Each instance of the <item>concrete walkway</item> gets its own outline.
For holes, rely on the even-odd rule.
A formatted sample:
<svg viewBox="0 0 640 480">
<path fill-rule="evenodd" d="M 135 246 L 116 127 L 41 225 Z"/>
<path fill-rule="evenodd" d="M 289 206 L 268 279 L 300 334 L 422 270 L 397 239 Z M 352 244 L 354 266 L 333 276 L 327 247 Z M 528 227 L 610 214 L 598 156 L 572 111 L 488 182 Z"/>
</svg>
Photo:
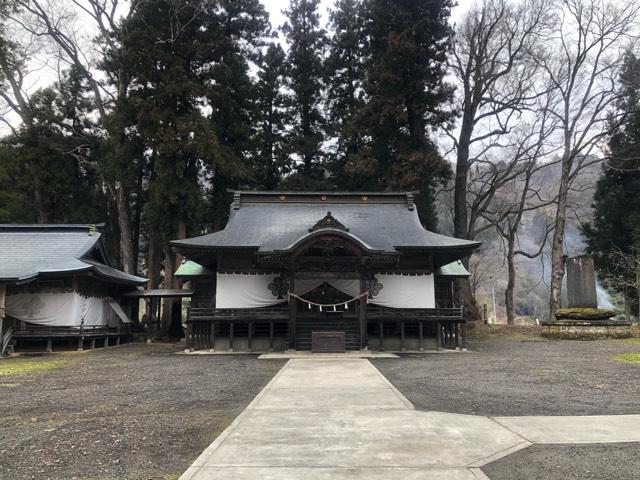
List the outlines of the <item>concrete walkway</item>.
<svg viewBox="0 0 640 480">
<path fill-rule="evenodd" d="M 367 359 L 291 359 L 235 421 L 211 444 L 182 476 L 181 480 L 223 479 L 228 480 L 360 479 L 389 480 L 474 480 L 487 478 L 479 467 L 537 442 L 558 443 L 640 441 L 640 415 L 609 417 L 488 417 L 416 411 L 411 404 Z"/>
</svg>

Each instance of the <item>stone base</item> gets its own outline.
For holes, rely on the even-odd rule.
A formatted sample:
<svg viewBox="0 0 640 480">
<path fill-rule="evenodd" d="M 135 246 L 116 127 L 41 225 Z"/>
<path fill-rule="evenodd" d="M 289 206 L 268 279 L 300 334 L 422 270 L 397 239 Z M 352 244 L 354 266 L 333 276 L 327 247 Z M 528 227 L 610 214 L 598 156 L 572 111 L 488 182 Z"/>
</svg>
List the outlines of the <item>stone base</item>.
<svg viewBox="0 0 640 480">
<path fill-rule="evenodd" d="M 541 335 L 548 338 L 566 339 L 573 340 L 590 340 L 610 338 L 628 338 L 633 336 L 632 327 L 631 323 L 612 320 L 594 320 L 590 321 L 580 320 L 564 320 L 560 321 L 541 323 L 542 329 Z"/>
</svg>

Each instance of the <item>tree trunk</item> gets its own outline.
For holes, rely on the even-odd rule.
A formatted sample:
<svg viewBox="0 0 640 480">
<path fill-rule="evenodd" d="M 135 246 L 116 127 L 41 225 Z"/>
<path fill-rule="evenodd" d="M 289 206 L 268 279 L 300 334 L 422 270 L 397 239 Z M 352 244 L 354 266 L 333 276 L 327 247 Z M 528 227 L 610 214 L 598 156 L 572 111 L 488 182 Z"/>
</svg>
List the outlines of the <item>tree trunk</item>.
<svg viewBox="0 0 640 480">
<path fill-rule="evenodd" d="M 153 231 L 149 232 L 148 241 L 147 264 L 147 276 L 149 280 L 148 287 L 149 289 L 153 289 L 158 287 L 159 281 L 159 262 L 157 244 L 155 237 L 155 233 Z"/>
<path fill-rule="evenodd" d="M 169 298 L 163 299 L 163 311 L 161 335 L 176 338 L 182 338 L 182 333 L 181 318 L 176 311 L 175 304 L 181 306 L 181 299 Z M 171 246 L 167 245 L 164 249 L 165 254 L 164 271 L 164 288 L 171 289 L 181 288 L 180 280 L 175 277 L 175 273 L 182 261 L 182 256 L 174 251 Z M 184 220 L 179 220 L 177 230 L 176 239 L 179 240 L 186 238 L 186 225 Z"/>
<path fill-rule="evenodd" d="M 508 242 L 507 260 L 508 272 L 508 281 L 505 293 L 505 305 L 508 325 L 515 325 L 515 320 L 514 293 L 515 288 L 516 270 L 514 258 L 514 250 L 515 248 L 513 235 Z"/>
<path fill-rule="evenodd" d="M 624 309 L 625 321 L 630 323 L 631 319 L 631 308 L 629 294 L 628 287 L 624 287 Z"/>
<path fill-rule="evenodd" d="M 137 261 L 134 255 L 134 247 L 128 200 L 123 184 L 115 186 L 115 201 L 118 214 L 118 222 L 120 233 L 121 259 L 123 270 L 128 273 L 135 274 Z"/>
<path fill-rule="evenodd" d="M 636 272 L 636 285 L 638 297 L 638 315 L 636 319 L 636 324 L 640 324 L 640 267 Z M 638 264 L 637 261 L 636 264 Z"/>
<path fill-rule="evenodd" d="M 136 201 L 134 215 L 133 230 L 133 256 L 136 260 L 136 273 L 137 271 L 137 260 L 140 254 L 140 241 L 141 221 L 143 205 L 144 204 L 143 199 L 144 192 L 143 191 L 143 184 L 144 170 L 142 166 L 142 160 L 140 168 L 139 167 L 136 189 Z"/>
<path fill-rule="evenodd" d="M 569 176 L 571 169 L 571 162 L 566 151 L 562 163 L 562 173 L 559 190 L 554 234 L 552 243 L 551 260 L 551 279 L 549 309 L 549 318 L 553 318 L 554 313 L 561 307 L 561 303 L 562 283 L 565 272 L 564 240 L 566 223 L 566 210 L 568 201 L 569 185 Z"/>
<path fill-rule="evenodd" d="M 170 289 L 175 288 L 174 282 L 175 280 L 174 274 L 176 269 L 176 256 L 170 247 L 168 246 L 164 248 L 164 289 Z M 175 299 L 171 298 L 162 299 L 163 306 L 162 310 L 161 329 L 160 333 L 161 337 L 167 337 L 171 328 L 172 310 Z"/>
<path fill-rule="evenodd" d="M 472 133 L 470 114 L 465 114 L 458 142 L 455 177 L 454 204 L 454 234 L 456 238 L 467 239 L 472 240 L 469 230 L 467 210 L 467 195 L 469 168 L 469 144 Z M 473 320 L 480 320 L 480 316 L 468 277 L 456 280 L 456 289 L 461 303 L 465 306 L 465 310 L 469 318 Z M 461 261 L 468 269 L 469 261 L 469 256 Z"/>
</svg>

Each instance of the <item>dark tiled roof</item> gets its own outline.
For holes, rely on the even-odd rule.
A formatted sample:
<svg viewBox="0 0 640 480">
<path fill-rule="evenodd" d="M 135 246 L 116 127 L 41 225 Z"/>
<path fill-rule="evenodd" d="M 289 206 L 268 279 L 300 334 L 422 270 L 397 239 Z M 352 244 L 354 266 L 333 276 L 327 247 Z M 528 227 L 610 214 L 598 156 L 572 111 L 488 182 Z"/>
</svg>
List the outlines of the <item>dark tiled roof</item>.
<svg viewBox="0 0 640 480">
<path fill-rule="evenodd" d="M 91 225 L 14 225 L 0 224 L 0 281 L 22 282 L 32 280 L 41 275 L 72 273 L 91 272 L 112 282 L 134 285 L 140 285 L 148 282 L 145 278 L 134 276 L 113 268 L 102 243 L 101 234 L 97 232 L 90 236 Z M 96 250 L 99 257 L 105 258 L 105 264 L 94 259 Z"/>
<path fill-rule="evenodd" d="M 458 250 L 470 253 L 479 243 L 441 235 L 425 230 L 420 223 L 411 194 L 387 193 L 380 195 L 369 193 L 346 194 L 342 193 L 242 192 L 236 195 L 227 227 L 223 231 L 171 243 L 177 247 L 222 249 L 229 248 L 252 248 L 262 252 L 273 252 L 289 250 L 306 237 L 318 233 L 308 231 L 330 211 L 332 217 L 347 228 L 346 232 L 338 228 L 321 229 L 317 231 L 334 231 L 348 236 L 368 250 L 389 253 L 404 249 L 437 250 Z"/>
</svg>

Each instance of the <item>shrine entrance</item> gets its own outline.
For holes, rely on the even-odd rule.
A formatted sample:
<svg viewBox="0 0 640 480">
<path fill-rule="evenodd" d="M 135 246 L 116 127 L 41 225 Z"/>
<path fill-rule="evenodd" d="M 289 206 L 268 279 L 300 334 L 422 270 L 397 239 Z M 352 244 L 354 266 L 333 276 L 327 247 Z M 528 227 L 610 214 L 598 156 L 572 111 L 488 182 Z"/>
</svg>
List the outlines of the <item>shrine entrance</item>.
<svg viewBox="0 0 640 480">
<path fill-rule="evenodd" d="M 296 349 L 331 353 L 349 350 L 360 350 L 360 327 L 358 317 L 358 302 L 353 302 L 353 297 L 335 287 L 327 282 L 323 283 L 300 297 L 295 299 L 297 319 L 296 326 Z"/>
</svg>

